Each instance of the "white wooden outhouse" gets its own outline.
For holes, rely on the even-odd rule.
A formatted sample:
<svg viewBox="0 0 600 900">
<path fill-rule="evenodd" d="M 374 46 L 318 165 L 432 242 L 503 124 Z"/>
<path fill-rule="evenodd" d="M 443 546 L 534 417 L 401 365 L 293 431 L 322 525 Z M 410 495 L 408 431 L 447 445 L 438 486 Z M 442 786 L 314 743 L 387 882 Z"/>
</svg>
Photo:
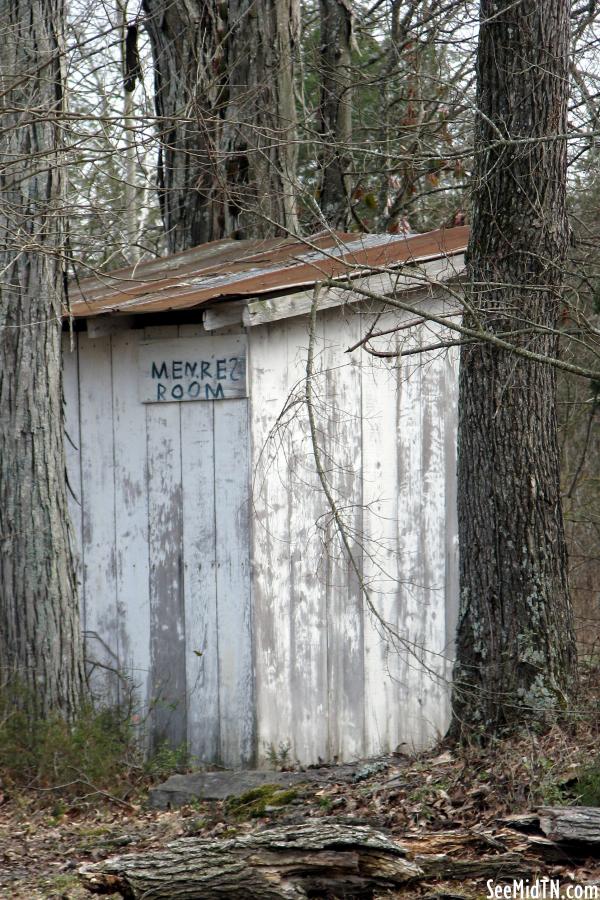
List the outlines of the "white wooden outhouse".
<svg viewBox="0 0 600 900">
<path fill-rule="evenodd" d="M 71 298 L 73 328 L 64 327 L 64 360 L 68 469 L 72 495 L 72 517 L 79 546 L 83 616 L 94 689 L 123 700 L 132 684 L 152 740 L 187 745 L 199 762 L 231 766 L 260 764 L 283 748 L 299 763 L 353 759 L 390 751 L 401 744 L 419 748 L 443 733 L 448 721 L 448 690 L 457 605 L 457 558 L 455 460 L 458 350 L 439 348 L 447 329 L 420 314 L 450 315 L 456 310 L 449 286 L 462 269 L 467 230 L 461 227 L 417 236 L 322 234 L 303 240 L 222 241 L 84 281 Z M 321 283 L 314 337 L 311 428 L 306 398 L 309 315 L 316 282 Z M 423 346 L 435 348 L 416 355 L 384 355 Z M 392 307 L 368 295 L 393 297 Z"/>
</svg>

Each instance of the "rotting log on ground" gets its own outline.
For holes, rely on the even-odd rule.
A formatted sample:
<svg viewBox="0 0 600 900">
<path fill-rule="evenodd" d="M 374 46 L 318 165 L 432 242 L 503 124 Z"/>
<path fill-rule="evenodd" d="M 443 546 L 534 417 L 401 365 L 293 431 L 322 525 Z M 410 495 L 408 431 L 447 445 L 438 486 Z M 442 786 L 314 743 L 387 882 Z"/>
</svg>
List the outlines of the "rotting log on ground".
<svg viewBox="0 0 600 900">
<path fill-rule="evenodd" d="M 307 825 L 274 828 L 225 840 L 182 839 L 170 844 L 163 850 L 145 854 L 121 856 L 80 869 L 80 875 L 88 890 L 97 893 L 119 892 L 128 900 L 151 896 L 155 900 L 172 897 L 209 900 L 226 897 L 237 900 L 293 900 L 310 896 L 343 896 L 347 898 L 371 898 L 374 892 L 394 888 L 422 874 L 421 868 L 406 858 L 406 850 L 381 833 L 364 826 L 333 825 L 325 821 L 314 821 Z"/>
</svg>

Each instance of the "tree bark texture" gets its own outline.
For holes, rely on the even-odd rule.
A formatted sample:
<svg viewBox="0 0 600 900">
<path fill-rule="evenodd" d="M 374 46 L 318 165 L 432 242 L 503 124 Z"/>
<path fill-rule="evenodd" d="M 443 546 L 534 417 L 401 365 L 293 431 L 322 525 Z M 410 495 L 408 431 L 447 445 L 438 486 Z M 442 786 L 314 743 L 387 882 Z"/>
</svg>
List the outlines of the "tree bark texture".
<svg viewBox="0 0 600 900">
<path fill-rule="evenodd" d="M 157 179 L 160 204 L 169 253 L 175 253 L 201 243 L 222 238 L 225 234 L 223 193 L 220 181 L 219 152 L 225 101 L 226 64 L 224 42 L 226 25 L 220 13 L 221 6 L 208 0 L 176 0 L 166 3 L 161 0 L 144 0 L 145 24 L 152 48 L 155 82 L 155 102 L 159 140 L 159 153 Z"/>
<path fill-rule="evenodd" d="M 0 139 L 0 597 L 0 683 L 24 690 L 24 701 L 38 716 L 56 711 L 69 717 L 78 706 L 84 687 L 83 655 L 71 530 L 67 506 L 61 377 L 61 317 L 64 310 L 64 160 L 61 148 L 61 117 L 63 112 L 64 12 L 63 0 L 1 0 L 2 40 L 0 44 L 0 73 L 3 129 Z"/>
<path fill-rule="evenodd" d="M 295 199 L 296 142 L 296 117 L 293 79 L 299 26 L 298 0 L 233 0 L 217 5 L 205 0 L 174 0 L 166 5 L 158 0 L 143 0 L 155 67 L 155 98 L 161 147 L 158 171 L 159 193 L 169 252 L 176 252 L 203 242 L 228 236 L 253 238 L 297 231 Z"/>
<path fill-rule="evenodd" d="M 350 154 L 350 144 L 352 136 L 352 97 L 351 52 L 353 17 L 349 0 L 320 0 L 320 82 L 319 131 L 321 140 L 319 164 L 320 168 L 319 202 L 322 213 L 330 227 L 337 230 L 347 231 L 350 223 L 350 204 L 351 182 L 349 171 L 351 163 Z"/>
<path fill-rule="evenodd" d="M 422 875 L 421 869 L 405 858 L 405 850 L 382 834 L 368 827 L 333 824 L 316 820 L 306 825 L 277 827 L 220 841 L 209 839 L 182 839 L 172 843 L 164 850 L 136 855 L 132 854 L 82 868 L 79 873 L 89 890 L 95 892 L 119 891 L 125 898 L 190 898 L 244 900 L 298 900 L 305 897 L 373 898 L 374 894 L 389 890 Z"/>
<path fill-rule="evenodd" d="M 297 234 L 298 224 L 296 206 L 296 170 L 297 156 L 294 75 L 299 35 L 299 0 L 228 0 L 228 49 L 229 93 L 225 123 L 223 149 L 226 174 L 226 232 L 240 238 L 267 237 L 289 232 Z"/>
<path fill-rule="evenodd" d="M 560 494 L 556 410 L 556 375 L 553 367 L 531 361 L 484 343 L 462 347 L 460 371 L 458 493 L 461 592 L 451 733 L 457 735 L 474 730 L 486 733 L 521 721 L 546 720 L 564 704 L 576 660 Z M 566 140 L 568 87 L 569 0 L 520 0 L 482 0 L 477 70 L 476 162 L 472 227 L 468 253 L 471 309 L 465 313 L 465 324 L 502 334 L 523 349 L 556 356 L 559 347 L 556 332 L 569 234 L 566 212 Z"/>
</svg>

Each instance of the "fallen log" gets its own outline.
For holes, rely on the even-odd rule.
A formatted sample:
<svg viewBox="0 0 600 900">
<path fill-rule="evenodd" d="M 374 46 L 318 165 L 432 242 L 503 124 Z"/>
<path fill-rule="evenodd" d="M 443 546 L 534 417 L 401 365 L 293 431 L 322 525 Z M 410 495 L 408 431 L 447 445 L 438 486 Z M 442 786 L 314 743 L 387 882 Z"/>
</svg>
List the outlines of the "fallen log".
<svg viewBox="0 0 600 900">
<path fill-rule="evenodd" d="M 184 838 L 170 844 L 163 850 L 121 856 L 79 868 L 79 875 L 87 889 L 94 893 L 120 893 L 126 900 L 176 898 L 180 900 L 224 900 L 299 900 L 308 896 L 356 898 L 371 898 L 375 892 L 392 889 L 422 875 L 421 868 L 406 858 L 406 851 L 383 834 L 369 827 L 334 824 L 319 820 L 297 826 L 276 827 L 223 840 Z"/>
<path fill-rule="evenodd" d="M 423 870 L 422 880 L 455 880 L 495 878 L 505 880 L 530 876 L 536 868 L 535 861 L 530 860 L 518 853 L 508 852 L 492 856 L 488 856 L 477 859 L 460 859 L 453 858 L 446 854 L 419 854 L 414 857 L 414 861 Z"/>
<path fill-rule="evenodd" d="M 541 807 L 538 812 L 541 829 L 548 838 L 554 842 L 566 844 L 585 845 L 597 850 L 600 846 L 600 808 L 590 807 Z"/>
</svg>

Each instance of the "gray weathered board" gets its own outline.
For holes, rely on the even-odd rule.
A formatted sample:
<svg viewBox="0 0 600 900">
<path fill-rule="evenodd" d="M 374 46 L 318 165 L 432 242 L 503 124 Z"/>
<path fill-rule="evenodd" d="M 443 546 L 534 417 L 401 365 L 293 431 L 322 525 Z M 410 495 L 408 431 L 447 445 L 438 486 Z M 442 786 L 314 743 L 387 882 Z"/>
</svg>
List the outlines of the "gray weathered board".
<svg viewBox="0 0 600 900">
<path fill-rule="evenodd" d="M 138 686 L 145 710 L 153 706 L 154 730 L 176 742 L 186 738 L 198 759 L 232 765 L 264 761 L 270 752 L 289 746 L 289 757 L 303 763 L 377 755 L 404 743 L 419 748 L 443 734 L 448 722 L 448 692 L 457 604 L 456 449 L 458 348 L 389 360 L 346 351 L 369 327 L 384 332 L 397 322 L 397 313 L 326 309 L 318 318 L 314 387 L 318 440 L 331 490 L 346 522 L 353 552 L 369 590 L 372 609 L 367 608 L 319 484 L 303 395 L 308 332 L 305 316 L 250 328 L 247 378 L 248 398 L 206 403 L 139 402 L 138 355 L 148 341 L 175 342 L 208 338 L 200 326 L 173 326 L 125 332 L 92 340 L 80 334 L 74 354 L 64 340 L 68 467 L 75 497 L 72 513 L 81 548 L 84 618 L 90 652 L 99 662 L 94 682 L 119 696 L 124 686 L 112 673 L 118 667 Z M 379 350 L 437 343 L 446 334 L 440 326 L 419 322 L 415 327 L 375 340 Z M 448 312 L 437 299 L 433 312 Z"/>
<path fill-rule="evenodd" d="M 93 681 L 94 690 L 114 700 L 124 699 L 128 683 L 114 674 L 119 669 L 141 697 L 141 718 L 150 708 L 154 742 L 167 738 L 176 744 L 189 740 L 196 756 L 230 765 L 249 760 L 254 749 L 250 635 L 248 419 L 246 399 L 197 403 L 141 403 L 137 384 L 139 343 L 152 338 L 170 345 L 180 335 L 184 343 L 202 333 L 201 326 L 168 326 L 89 339 L 84 333 L 77 336 L 75 351 L 69 351 L 69 337 L 65 336 L 64 355 L 68 471 L 74 494 L 70 507 L 81 553 L 81 591 L 88 656 L 94 662 Z"/>
<path fill-rule="evenodd" d="M 298 317 L 251 328 L 249 362 L 252 493 L 252 579 L 257 737 L 259 753 L 289 745 L 291 758 L 306 762 L 349 760 L 391 751 L 403 743 L 406 749 L 424 747 L 446 732 L 449 713 L 449 691 L 457 602 L 456 447 L 458 348 L 399 359 L 376 359 L 362 351 L 344 352 L 371 328 L 384 332 L 398 322 L 397 312 L 367 314 L 350 308 L 325 310 L 318 318 L 313 384 L 317 438 L 330 488 L 347 528 L 353 553 L 370 593 L 372 611 L 366 605 L 316 475 L 312 443 L 303 399 L 308 338 L 307 318 Z M 411 329 L 372 341 L 380 351 L 434 344 L 448 335 L 440 326 L 422 323 Z M 450 312 L 442 300 L 422 303 L 438 314 Z"/>
<path fill-rule="evenodd" d="M 153 340 L 139 344 L 138 370 L 140 400 L 145 403 L 235 399 L 246 397 L 246 341 L 243 335 L 226 335 L 220 336 L 181 338 L 174 340 Z"/>
</svg>

